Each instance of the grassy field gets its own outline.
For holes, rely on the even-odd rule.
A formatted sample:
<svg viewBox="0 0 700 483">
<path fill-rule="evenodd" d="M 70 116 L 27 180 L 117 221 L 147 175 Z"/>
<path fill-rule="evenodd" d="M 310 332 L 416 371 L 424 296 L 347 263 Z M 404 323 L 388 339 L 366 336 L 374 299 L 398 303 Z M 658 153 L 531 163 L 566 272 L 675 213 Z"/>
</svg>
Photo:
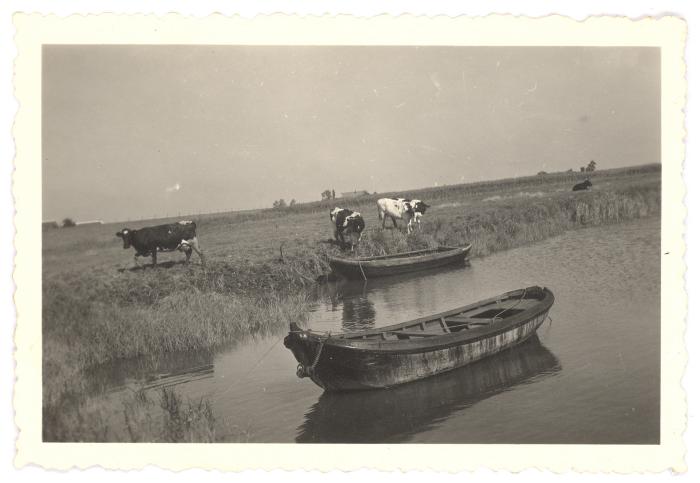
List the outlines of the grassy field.
<svg viewBox="0 0 700 483">
<path fill-rule="evenodd" d="M 200 266 L 196 254 L 189 266 L 180 263 L 184 257 L 181 253 L 162 254 L 159 267 L 131 270 L 133 250 L 124 251 L 114 233 L 124 226 L 137 228 L 170 220 L 82 227 L 45 231 L 43 238 L 43 382 L 45 440 L 74 440 L 81 437 L 65 428 L 77 425 L 75 413 L 67 419 L 67 408 L 83 407 L 93 390 L 85 374 L 90 368 L 122 359 L 186 350 L 209 350 L 245 337 L 275 332 L 293 321 L 303 324 L 307 310 L 307 288 L 328 276 L 327 255 L 340 253 L 338 248 L 326 242 L 332 235 L 327 209 L 337 205 L 362 211 L 368 226 L 357 253 L 364 255 L 389 253 L 440 244 L 455 245 L 473 244 L 472 254 L 476 257 L 545 239 L 579 227 L 617 223 L 660 213 L 660 166 L 654 165 L 592 173 L 564 173 L 466 185 L 439 187 L 401 193 L 405 197 L 420 198 L 430 204 L 421 232 L 407 236 L 404 230 L 381 230 L 375 207 L 376 198 L 396 193 L 385 193 L 358 199 L 301 204 L 291 209 L 210 215 L 196 218 L 198 235 L 207 259 L 207 267 Z M 571 185 L 588 175 L 595 184 L 591 192 L 571 192 Z M 205 428 L 210 424 L 205 408 L 199 408 Z"/>
</svg>

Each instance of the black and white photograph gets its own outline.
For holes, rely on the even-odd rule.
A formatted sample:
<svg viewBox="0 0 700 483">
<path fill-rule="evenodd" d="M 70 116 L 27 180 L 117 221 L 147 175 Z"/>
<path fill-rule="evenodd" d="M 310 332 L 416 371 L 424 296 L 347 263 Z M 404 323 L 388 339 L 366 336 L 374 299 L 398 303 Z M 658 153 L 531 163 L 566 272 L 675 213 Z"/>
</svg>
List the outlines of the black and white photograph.
<svg viewBox="0 0 700 483">
<path fill-rule="evenodd" d="M 41 443 L 284 443 L 314 451 L 326 444 L 391 445 L 445 443 L 471 445 L 616 445 L 652 451 L 664 444 L 663 391 L 665 324 L 680 323 L 664 294 L 663 263 L 679 255 L 675 244 L 681 232 L 668 230 L 666 178 L 677 174 L 664 145 L 663 46 L 651 43 L 596 45 L 454 45 L 420 42 L 397 45 L 324 43 L 45 42 L 40 45 L 40 214 L 40 299 Z"/>
</svg>

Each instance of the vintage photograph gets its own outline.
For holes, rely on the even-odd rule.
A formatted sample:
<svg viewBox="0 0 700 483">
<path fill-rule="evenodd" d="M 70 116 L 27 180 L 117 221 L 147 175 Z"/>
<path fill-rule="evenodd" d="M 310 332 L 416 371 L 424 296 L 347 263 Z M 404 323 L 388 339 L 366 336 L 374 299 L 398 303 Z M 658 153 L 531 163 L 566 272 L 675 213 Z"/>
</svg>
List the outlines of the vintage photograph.
<svg viewBox="0 0 700 483">
<path fill-rule="evenodd" d="M 44 45 L 42 52 L 42 265 L 43 441 L 381 443 L 516 443 L 659 444 L 660 387 L 660 50 L 646 47 L 481 47 Z"/>
<path fill-rule="evenodd" d="M 580 23 L 561 18 L 538 20 L 507 18 L 298 19 L 275 16 L 254 19 L 101 16 L 88 18 L 18 17 L 16 198 L 16 384 L 17 464 L 68 467 L 256 469 L 527 469 L 630 472 L 684 468 L 682 439 L 686 410 L 681 378 L 685 361 L 681 168 L 684 100 L 683 23 L 673 19 L 632 22 L 607 17 Z"/>
</svg>

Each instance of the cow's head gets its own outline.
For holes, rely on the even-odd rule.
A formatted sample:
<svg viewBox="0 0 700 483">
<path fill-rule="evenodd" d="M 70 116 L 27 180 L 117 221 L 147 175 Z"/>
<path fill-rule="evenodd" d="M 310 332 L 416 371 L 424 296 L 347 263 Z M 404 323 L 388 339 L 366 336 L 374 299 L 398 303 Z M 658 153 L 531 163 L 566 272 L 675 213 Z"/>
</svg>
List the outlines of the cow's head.
<svg viewBox="0 0 700 483">
<path fill-rule="evenodd" d="M 333 223 L 335 220 L 335 218 L 338 213 L 343 210 L 340 208 L 336 207 L 332 209 L 330 209 L 330 219 Z"/>
<path fill-rule="evenodd" d="M 351 249 L 358 244 L 361 239 L 365 224 L 364 220 L 359 212 L 354 212 L 346 218 L 345 223 L 345 231 L 349 237 L 350 241 Z"/>
<path fill-rule="evenodd" d="M 123 239 L 123 249 L 127 249 L 131 247 L 131 239 L 133 231 L 133 230 L 126 228 L 125 228 L 120 231 L 116 232 L 116 236 Z"/>
<path fill-rule="evenodd" d="M 590 179 L 587 179 L 582 183 L 588 188 L 592 187 L 592 181 L 591 183 Z"/>
<path fill-rule="evenodd" d="M 416 214 L 420 213 L 421 215 L 425 214 L 430 205 L 420 200 L 412 200 L 411 203 L 413 209 L 416 213 Z"/>
</svg>

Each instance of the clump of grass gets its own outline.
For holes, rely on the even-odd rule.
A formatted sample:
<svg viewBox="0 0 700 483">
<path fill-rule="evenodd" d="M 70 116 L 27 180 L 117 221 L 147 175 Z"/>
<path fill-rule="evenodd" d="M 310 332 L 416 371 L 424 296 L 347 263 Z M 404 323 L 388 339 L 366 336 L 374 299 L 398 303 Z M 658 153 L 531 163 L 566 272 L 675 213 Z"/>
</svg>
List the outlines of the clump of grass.
<svg viewBox="0 0 700 483">
<path fill-rule="evenodd" d="M 369 227 L 363 234 L 362 240 L 356 249 L 356 256 L 364 257 L 369 256 L 379 256 L 436 247 L 437 245 L 432 236 L 416 231 L 409 234 L 402 230 L 392 229 L 383 229 L 380 227 Z"/>
<path fill-rule="evenodd" d="M 70 442 L 128 442 L 211 443 L 215 441 L 217 420 L 214 415 L 211 402 L 205 399 L 186 401 L 172 389 L 162 387 L 156 401 L 142 388 L 120 402 L 112 402 L 99 398 L 89 398 L 77 404 L 65 404 L 45 407 L 43 413 L 43 440 L 49 442 L 55 441 Z M 123 424 L 117 424 L 120 417 Z M 121 411 L 116 410 L 121 404 Z"/>
</svg>

